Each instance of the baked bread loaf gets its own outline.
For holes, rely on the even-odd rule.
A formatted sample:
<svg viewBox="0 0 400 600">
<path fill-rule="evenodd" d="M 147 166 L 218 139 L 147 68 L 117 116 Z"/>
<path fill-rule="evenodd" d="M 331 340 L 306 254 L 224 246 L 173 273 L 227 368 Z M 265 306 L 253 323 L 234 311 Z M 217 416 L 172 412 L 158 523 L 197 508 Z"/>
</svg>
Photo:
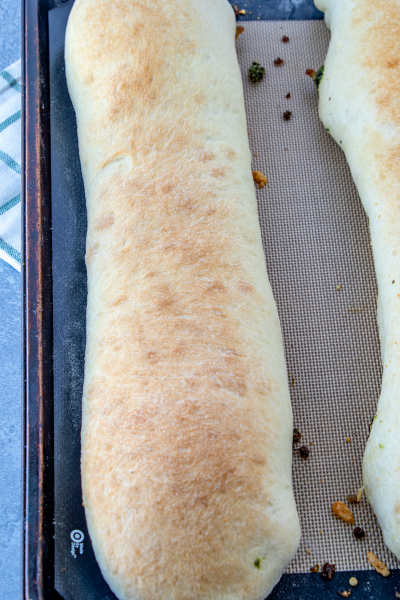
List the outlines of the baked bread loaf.
<svg viewBox="0 0 400 600">
<path fill-rule="evenodd" d="M 240 74 L 235 51 L 235 19 L 231 6 L 224 0 L 152 0 L 76 0 L 68 22 L 65 53 L 68 87 L 76 111 L 80 153 L 88 213 L 87 251 L 86 256 L 88 279 L 87 330 L 82 432 L 82 486 L 87 522 L 95 554 L 106 581 L 120 600 L 208 600 L 265 599 L 295 552 L 299 541 L 299 525 L 291 485 L 292 417 L 279 320 L 267 276 L 259 227 Z"/>
<path fill-rule="evenodd" d="M 315 0 L 316 6 L 325 12 L 325 20 L 332 32 L 332 36 L 325 64 L 324 75 L 319 87 L 320 100 L 319 113 L 325 126 L 344 151 L 369 220 L 378 287 L 378 319 L 383 369 L 382 389 L 363 461 L 363 477 L 366 495 L 378 519 L 386 545 L 400 559 L 400 137 L 400 0 Z"/>
</svg>

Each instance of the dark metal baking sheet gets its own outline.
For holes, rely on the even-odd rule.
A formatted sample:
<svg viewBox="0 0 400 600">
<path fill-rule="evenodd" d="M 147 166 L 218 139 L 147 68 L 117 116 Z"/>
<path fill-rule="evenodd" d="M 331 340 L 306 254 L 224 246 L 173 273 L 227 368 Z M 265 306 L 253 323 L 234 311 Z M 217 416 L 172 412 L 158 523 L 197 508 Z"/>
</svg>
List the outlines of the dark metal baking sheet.
<svg viewBox="0 0 400 600">
<path fill-rule="evenodd" d="M 74 0 L 64 3 L 60 0 L 25 0 L 24 25 L 24 64 L 26 83 L 24 102 L 26 121 L 25 132 L 24 219 L 25 253 L 24 289 L 25 365 L 24 391 L 26 424 L 24 536 L 25 540 L 23 593 L 24 599 L 61 598 L 67 600 L 111 600 L 114 596 L 103 579 L 94 557 L 86 527 L 80 484 L 80 415 L 85 337 L 86 275 L 84 256 L 86 225 L 85 201 L 78 152 L 75 117 L 66 86 L 63 53 L 66 22 Z M 393 572 L 390 578 L 384 579 L 375 572 L 337 573 L 332 582 L 324 582 L 319 574 L 285 575 L 270 596 L 271 600 L 310 600 L 314 598 L 338 598 L 337 590 L 348 589 L 349 575 L 355 575 L 360 583 L 353 591 L 353 597 L 378 600 L 393 598 L 400 587 L 400 572 Z M 322 18 L 322 14 L 314 8 L 312 0 L 246 0 L 238 0 L 234 3 L 248 12 L 240 19 L 299 19 Z"/>
</svg>

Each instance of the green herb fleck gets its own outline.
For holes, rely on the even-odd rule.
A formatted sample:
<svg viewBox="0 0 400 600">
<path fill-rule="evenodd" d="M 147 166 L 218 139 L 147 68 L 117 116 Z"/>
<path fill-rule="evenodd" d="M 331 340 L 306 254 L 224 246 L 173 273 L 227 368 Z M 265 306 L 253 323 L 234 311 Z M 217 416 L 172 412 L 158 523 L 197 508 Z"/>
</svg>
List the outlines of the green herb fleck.
<svg viewBox="0 0 400 600">
<path fill-rule="evenodd" d="M 395 280 L 392 280 L 392 284 L 396 283 L 395 282 Z"/>
<path fill-rule="evenodd" d="M 384 446 L 379 443 L 379 448 L 382 448 L 383 450 Z"/>
<path fill-rule="evenodd" d="M 254 566 L 258 569 L 260 569 L 261 564 L 261 560 L 260 558 L 256 558 L 256 560 L 254 562 Z"/>
<path fill-rule="evenodd" d="M 324 72 L 324 66 L 323 64 L 317 72 L 312 69 L 308 69 L 306 70 L 306 74 L 312 78 L 318 89 L 320 84 L 322 80 Z"/>
<path fill-rule="evenodd" d="M 257 61 L 254 61 L 249 69 L 249 76 L 251 81 L 255 83 L 259 82 L 263 77 L 265 73 L 265 68 L 260 65 Z"/>
<path fill-rule="evenodd" d="M 320 83 L 322 80 L 324 72 L 324 65 L 322 65 L 316 74 L 315 82 L 317 86 L 318 89 L 320 84 Z"/>
<path fill-rule="evenodd" d="M 328 128 L 326 128 L 326 131 L 329 132 L 331 130 Z"/>
</svg>

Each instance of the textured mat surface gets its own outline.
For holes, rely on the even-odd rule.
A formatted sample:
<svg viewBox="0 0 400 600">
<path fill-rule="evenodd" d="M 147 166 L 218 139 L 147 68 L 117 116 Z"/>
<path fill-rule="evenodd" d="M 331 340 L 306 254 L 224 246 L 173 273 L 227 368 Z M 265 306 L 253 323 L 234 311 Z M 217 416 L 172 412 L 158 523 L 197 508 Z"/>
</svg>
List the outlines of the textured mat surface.
<svg viewBox="0 0 400 600">
<path fill-rule="evenodd" d="M 358 542 L 353 535 L 353 527 L 334 517 L 330 507 L 335 500 L 344 501 L 362 485 L 362 456 L 380 390 L 381 366 L 376 314 L 377 289 L 367 220 L 343 153 L 325 130 L 318 117 L 318 89 L 305 73 L 307 67 L 317 70 L 323 64 L 329 41 L 329 33 L 322 21 L 270 22 L 245 22 L 245 30 L 238 40 L 238 55 L 243 76 L 250 145 L 253 155 L 253 170 L 261 170 L 270 182 L 257 193 L 259 212 L 268 271 L 282 324 L 295 424 L 302 434 L 301 443 L 310 449 L 309 459 L 301 460 L 298 450 L 294 450 L 293 463 L 294 488 L 303 532 L 300 549 L 287 572 L 306 572 L 316 563 L 333 562 L 338 570 L 369 569 L 366 554 L 370 549 L 390 567 L 399 567 L 397 559 L 386 549 L 376 520 L 365 498 L 352 508 L 356 524 L 365 530 L 366 538 Z M 267 69 L 263 81 L 255 85 L 248 80 L 248 68 L 255 59 Z M 274 60 L 279 57 L 285 61 L 281 66 L 274 66 Z M 287 110 L 292 113 L 288 121 L 282 116 Z M 288 36 L 290 41 L 283 44 L 282 35 Z"/>
</svg>

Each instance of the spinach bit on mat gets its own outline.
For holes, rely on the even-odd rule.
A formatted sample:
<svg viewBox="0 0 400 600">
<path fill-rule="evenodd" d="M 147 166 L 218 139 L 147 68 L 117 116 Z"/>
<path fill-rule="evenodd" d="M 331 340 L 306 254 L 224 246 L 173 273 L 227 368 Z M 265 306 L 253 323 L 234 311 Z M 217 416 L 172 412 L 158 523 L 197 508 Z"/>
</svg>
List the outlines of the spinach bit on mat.
<svg viewBox="0 0 400 600">
<path fill-rule="evenodd" d="M 265 68 L 260 65 L 257 61 L 254 61 L 249 69 L 249 76 L 251 81 L 255 83 L 259 82 L 263 77 L 265 73 Z"/>
</svg>

